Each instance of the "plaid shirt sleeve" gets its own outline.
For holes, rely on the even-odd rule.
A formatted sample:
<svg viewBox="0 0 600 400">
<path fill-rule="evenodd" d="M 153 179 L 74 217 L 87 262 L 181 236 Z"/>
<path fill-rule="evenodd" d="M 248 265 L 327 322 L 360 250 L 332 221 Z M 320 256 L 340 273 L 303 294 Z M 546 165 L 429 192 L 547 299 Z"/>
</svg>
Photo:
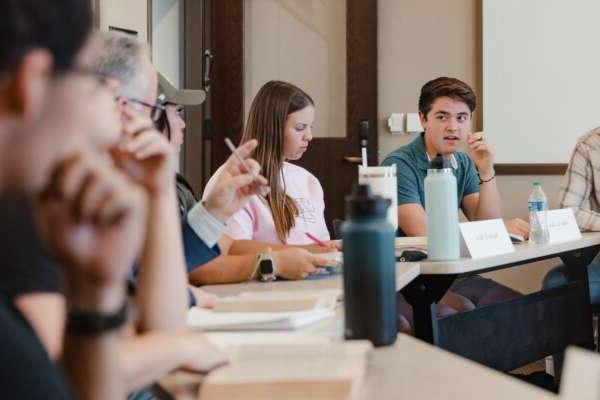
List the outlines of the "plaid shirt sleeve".
<svg viewBox="0 0 600 400">
<path fill-rule="evenodd" d="M 600 213 L 596 211 L 592 210 L 590 198 L 595 195 L 594 186 L 594 170 L 592 166 L 592 156 L 590 146 L 587 145 L 585 141 L 581 141 L 577 144 L 570 161 L 565 176 L 565 180 L 561 195 L 560 208 L 573 208 L 574 215 L 581 230 L 600 231 Z"/>
</svg>

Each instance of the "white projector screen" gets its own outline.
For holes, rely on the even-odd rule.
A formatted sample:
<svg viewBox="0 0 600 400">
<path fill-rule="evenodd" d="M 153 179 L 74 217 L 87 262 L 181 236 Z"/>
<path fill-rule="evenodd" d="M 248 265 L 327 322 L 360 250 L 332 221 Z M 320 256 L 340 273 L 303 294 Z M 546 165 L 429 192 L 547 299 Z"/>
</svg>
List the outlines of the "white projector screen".
<svg viewBox="0 0 600 400">
<path fill-rule="evenodd" d="M 483 0 L 483 120 L 484 128 L 496 150 L 496 163 L 567 163 L 578 137 L 590 130 L 600 125 L 600 0 Z"/>
</svg>

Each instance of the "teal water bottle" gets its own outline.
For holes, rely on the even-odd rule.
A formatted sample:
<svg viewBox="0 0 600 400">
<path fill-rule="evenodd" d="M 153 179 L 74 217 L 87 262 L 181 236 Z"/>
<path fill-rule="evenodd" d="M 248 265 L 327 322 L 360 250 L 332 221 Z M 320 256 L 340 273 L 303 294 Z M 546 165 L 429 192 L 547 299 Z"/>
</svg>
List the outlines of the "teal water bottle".
<svg viewBox="0 0 600 400">
<path fill-rule="evenodd" d="M 369 339 L 376 347 L 395 343 L 397 331 L 396 281 L 395 274 L 395 229 L 387 220 L 387 210 L 391 202 L 379 196 L 373 196 L 369 185 L 355 185 L 352 194 L 346 197 L 346 219 L 341 228 L 343 243 L 343 270 L 345 313 L 345 338 L 350 339 Z"/>
<path fill-rule="evenodd" d="M 427 220 L 428 259 L 433 261 L 456 260 L 460 257 L 460 249 L 458 219 L 457 188 L 457 182 L 452 170 L 442 156 L 438 154 L 436 158 L 431 161 L 424 183 L 425 197 L 425 208 Z"/>
</svg>

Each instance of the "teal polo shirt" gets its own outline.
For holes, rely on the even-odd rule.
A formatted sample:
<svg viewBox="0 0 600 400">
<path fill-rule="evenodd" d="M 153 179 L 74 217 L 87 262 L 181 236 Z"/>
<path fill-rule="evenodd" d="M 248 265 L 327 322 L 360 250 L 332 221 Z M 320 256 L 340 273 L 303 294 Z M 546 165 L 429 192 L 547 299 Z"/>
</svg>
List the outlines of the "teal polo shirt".
<svg viewBox="0 0 600 400">
<path fill-rule="evenodd" d="M 397 187 L 398 205 L 409 204 L 420 204 L 425 210 L 424 184 L 424 180 L 427 174 L 429 162 L 425 149 L 424 140 L 424 133 L 420 133 L 422 134 L 409 144 L 397 149 L 385 157 L 380 165 L 387 166 L 396 164 L 397 170 Z M 457 189 L 458 205 L 460 206 L 464 197 L 470 194 L 479 192 L 479 180 L 475 166 L 473 162 L 468 155 L 462 152 L 458 152 L 454 154 L 457 162 L 458 168 L 454 170 L 454 174 L 457 180 Z M 401 236 L 404 236 L 400 229 Z"/>
</svg>

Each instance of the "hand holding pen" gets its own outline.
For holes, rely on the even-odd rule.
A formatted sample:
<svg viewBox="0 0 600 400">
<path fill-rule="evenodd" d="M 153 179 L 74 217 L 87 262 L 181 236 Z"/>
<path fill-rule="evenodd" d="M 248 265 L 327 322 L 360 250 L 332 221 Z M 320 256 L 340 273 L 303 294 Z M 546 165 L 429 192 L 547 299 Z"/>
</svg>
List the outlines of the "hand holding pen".
<svg viewBox="0 0 600 400">
<path fill-rule="evenodd" d="M 236 149 L 232 142 L 229 138 L 225 138 L 225 142 L 227 146 L 232 153 L 242 171 L 253 176 L 253 184 L 261 196 L 266 196 L 267 192 L 265 187 L 261 185 L 261 183 L 258 179 L 257 175 L 259 170 L 253 171 L 249 168 L 244 159 L 238 152 L 244 147 L 240 145 L 240 149 Z M 249 143 L 253 141 L 249 141 Z"/>
<path fill-rule="evenodd" d="M 256 140 L 250 140 L 237 148 L 213 177 L 203 196 L 203 203 L 205 208 L 221 221 L 225 222 L 234 214 L 245 205 L 250 198 L 254 195 L 265 195 L 269 193 L 268 181 L 262 176 L 258 174 L 260 170 L 260 166 L 255 160 L 248 158 L 254 150 L 258 144 Z"/>
<path fill-rule="evenodd" d="M 342 244 L 341 240 L 332 240 L 324 241 L 318 238 L 314 235 L 309 232 L 305 232 L 305 235 L 319 247 L 310 247 L 315 252 L 323 252 L 342 251 Z"/>
<path fill-rule="evenodd" d="M 467 137 L 467 143 L 469 155 L 475 164 L 482 180 L 487 182 L 490 179 L 495 175 L 494 168 L 494 155 L 486 137 L 483 132 L 477 132 L 473 133 L 469 133 Z"/>
</svg>

